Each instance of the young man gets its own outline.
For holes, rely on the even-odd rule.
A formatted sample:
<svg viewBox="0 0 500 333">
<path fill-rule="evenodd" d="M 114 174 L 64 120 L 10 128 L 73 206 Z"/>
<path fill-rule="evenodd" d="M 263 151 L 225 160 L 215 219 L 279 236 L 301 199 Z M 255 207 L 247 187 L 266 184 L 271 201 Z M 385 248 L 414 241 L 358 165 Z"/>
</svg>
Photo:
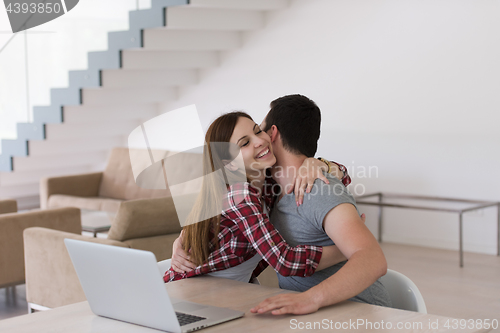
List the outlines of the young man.
<svg viewBox="0 0 500 333">
<path fill-rule="evenodd" d="M 274 315 L 287 313 L 302 314 L 313 312 L 321 307 L 337 303 L 347 299 L 379 305 L 390 306 L 390 299 L 384 287 L 377 279 L 386 274 L 387 265 L 384 255 L 378 243 L 359 216 L 354 199 L 337 178 L 326 175 L 331 183 L 327 184 L 317 180 L 310 193 L 306 193 L 302 205 L 297 206 L 292 195 L 282 193 L 271 214 L 270 221 L 289 244 L 336 245 L 348 260 L 307 277 L 288 277 L 278 276 L 281 288 L 303 292 L 299 294 L 283 294 L 267 299 L 252 309 L 252 312 L 263 313 L 271 310 Z M 283 96 L 272 102 L 270 111 L 261 125 L 262 129 L 270 135 L 277 162 L 272 169 L 273 178 L 283 188 L 287 188 L 292 184 L 294 176 L 288 170 L 297 170 L 306 158 L 314 156 L 319 138 L 321 117 L 319 109 L 313 101 L 302 95 Z"/>
<path fill-rule="evenodd" d="M 318 272 L 309 277 L 283 277 L 278 275 L 281 288 L 303 292 L 299 294 L 283 294 L 267 299 L 254 308 L 252 312 L 263 313 L 271 310 L 274 315 L 287 313 L 302 314 L 313 312 L 321 307 L 348 299 L 372 304 L 390 306 L 390 300 L 385 288 L 377 279 L 386 273 L 387 265 L 383 253 L 374 237 L 364 224 L 357 211 L 354 200 L 341 181 L 327 174 L 330 184 L 325 184 L 321 181 L 316 181 L 310 192 L 305 194 L 302 204 L 298 207 L 294 195 L 281 192 L 270 216 L 270 220 L 290 245 L 307 244 L 322 246 L 335 244 L 349 260 Z M 321 116 L 319 109 L 313 101 L 301 95 L 293 95 L 280 98 L 271 103 L 271 109 L 260 127 L 270 135 L 273 150 L 277 163 L 272 169 L 272 176 L 282 189 L 291 188 L 299 168 L 307 157 L 313 157 L 316 152 L 320 131 Z M 265 264 L 261 262 L 256 270 L 256 274 L 263 269 Z M 172 257 L 172 265 L 176 259 Z"/>
</svg>

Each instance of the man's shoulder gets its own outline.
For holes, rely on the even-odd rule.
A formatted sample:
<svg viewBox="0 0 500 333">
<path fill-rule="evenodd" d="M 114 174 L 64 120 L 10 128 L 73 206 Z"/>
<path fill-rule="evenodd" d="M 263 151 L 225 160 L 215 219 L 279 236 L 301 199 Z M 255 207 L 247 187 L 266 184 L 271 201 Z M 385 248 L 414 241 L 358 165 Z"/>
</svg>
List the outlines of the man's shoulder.
<svg viewBox="0 0 500 333">
<path fill-rule="evenodd" d="M 340 199 L 345 200 L 354 201 L 354 198 L 342 181 L 335 177 L 329 174 L 324 174 L 329 181 L 329 185 L 320 179 L 316 179 L 310 193 L 305 195 L 311 200 L 327 197 L 330 199 Z"/>
<path fill-rule="evenodd" d="M 310 192 L 305 194 L 301 209 L 305 215 L 306 214 L 316 217 L 317 223 L 322 223 L 324 218 L 329 211 L 340 205 L 345 203 L 353 205 L 357 210 L 356 202 L 354 197 L 339 179 L 328 175 L 329 184 L 324 183 L 322 180 L 317 179 L 314 184 Z"/>
</svg>

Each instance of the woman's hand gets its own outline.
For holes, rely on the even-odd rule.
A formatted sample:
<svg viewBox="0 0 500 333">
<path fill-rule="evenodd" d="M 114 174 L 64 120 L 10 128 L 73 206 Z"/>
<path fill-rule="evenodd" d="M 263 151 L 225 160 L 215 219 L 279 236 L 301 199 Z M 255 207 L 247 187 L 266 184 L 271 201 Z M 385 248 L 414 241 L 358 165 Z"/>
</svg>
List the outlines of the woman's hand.
<svg viewBox="0 0 500 333">
<path fill-rule="evenodd" d="M 324 176 L 323 172 L 328 170 L 328 166 L 323 162 L 315 158 L 307 158 L 303 163 L 299 169 L 295 178 L 295 181 L 290 188 L 285 192 L 288 194 L 294 192 L 297 206 L 301 205 L 303 202 L 304 193 L 310 193 L 311 190 L 316 179 L 320 179 L 329 185 L 328 179 Z"/>
<path fill-rule="evenodd" d="M 184 234 L 182 230 L 180 236 L 174 241 L 173 245 L 171 262 L 171 266 L 174 271 L 178 273 L 185 273 L 194 269 L 197 266 L 189 260 L 190 258 L 188 253 L 183 249 L 182 242 Z"/>
</svg>

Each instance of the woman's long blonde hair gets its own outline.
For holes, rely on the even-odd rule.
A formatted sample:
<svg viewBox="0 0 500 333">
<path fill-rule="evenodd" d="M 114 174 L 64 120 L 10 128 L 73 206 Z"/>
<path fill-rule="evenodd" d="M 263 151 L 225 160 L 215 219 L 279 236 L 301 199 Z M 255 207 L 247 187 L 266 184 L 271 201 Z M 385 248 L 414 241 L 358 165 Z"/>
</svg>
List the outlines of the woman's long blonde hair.
<svg viewBox="0 0 500 333">
<path fill-rule="evenodd" d="M 246 112 L 235 111 L 223 115 L 219 117 L 212 123 L 207 131 L 205 138 L 205 145 L 203 153 L 203 165 L 204 175 L 202 189 L 192 210 L 188 217 L 184 228 L 183 249 L 190 252 L 190 260 L 197 265 L 206 264 L 211 251 L 219 248 L 218 236 L 220 225 L 222 198 L 227 194 L 227 186 L 232 182 L 228 173 L 217 173 L 223 175 L 223 180 L 219 177 L 214 177 L 218 170 L 224 170 L 224 160 L 232 161 L 234 158 L 229 150 L 229 145 L 217 144 L 218 143 L 229 143 L 235 127 L 240 117 L 245 117 L 253 121 L 253 120 Z M 205 218 L 207 212 L 211 212 L 215 209 L 219 209 L 215 216 L 209 218 Z"/>
</svg>

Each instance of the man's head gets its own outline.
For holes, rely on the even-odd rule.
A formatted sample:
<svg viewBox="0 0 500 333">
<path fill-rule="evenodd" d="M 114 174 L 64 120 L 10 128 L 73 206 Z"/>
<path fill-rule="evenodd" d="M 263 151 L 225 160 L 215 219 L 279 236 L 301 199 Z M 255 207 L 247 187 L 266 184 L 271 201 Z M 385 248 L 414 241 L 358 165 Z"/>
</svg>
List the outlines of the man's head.
<svg viewBox="0 0 500 333">
<path fill-rule="evenodd" d="M 317 150 L 317 142 L 320 136 L 321 114 L 319 109 L 315 102 L 304 96 L 300 95 L 287 95 L 272 101 L 270 105 L 271 109 L 260 126 L 267 134 L 274 124 L 280 134 L 283 148 L 291 153 L 298 155 L 304 155 L 307 157 L 314 157 Z"/>
</svg>

